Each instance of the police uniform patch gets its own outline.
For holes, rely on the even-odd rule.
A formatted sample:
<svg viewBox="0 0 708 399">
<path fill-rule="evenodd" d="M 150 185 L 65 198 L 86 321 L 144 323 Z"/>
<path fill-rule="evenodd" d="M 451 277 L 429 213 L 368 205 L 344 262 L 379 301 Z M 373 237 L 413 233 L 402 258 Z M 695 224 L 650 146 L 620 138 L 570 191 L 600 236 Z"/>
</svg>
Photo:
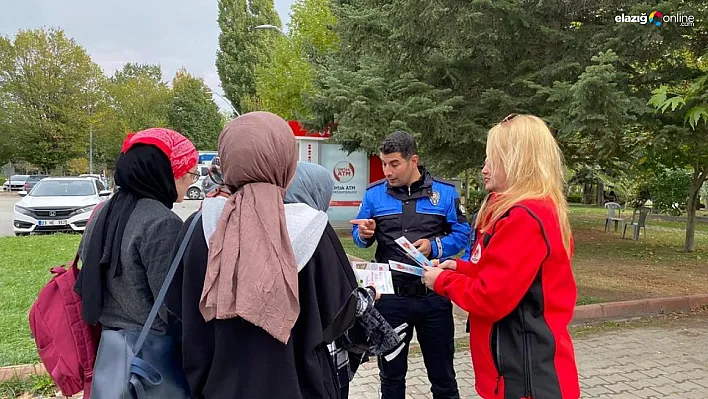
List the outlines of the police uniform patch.
<svg viewBox="0 0 708 399">
<path fill-rule="evenodd" d="M 440 200 L 440 194 L 439 192 L 434 190 L 430 195 L 430 197 L 429 198 L 433 206 L 437 206 Z"/>
</svg>

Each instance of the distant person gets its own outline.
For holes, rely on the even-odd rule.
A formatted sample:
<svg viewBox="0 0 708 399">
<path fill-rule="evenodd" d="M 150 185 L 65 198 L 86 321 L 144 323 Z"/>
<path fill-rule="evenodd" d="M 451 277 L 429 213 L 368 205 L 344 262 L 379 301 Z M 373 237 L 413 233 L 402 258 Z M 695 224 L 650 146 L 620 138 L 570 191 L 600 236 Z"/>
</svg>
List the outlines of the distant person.
<svg viewBox="0 0 708 399">
<path fill-rule="evenodd" d="M 491 193 L 480 209 L 476 222 L 478 237 L 471 252 L 470 260 L 445 261 L 437 267 L 426 269 L 424 277 L 427 286 L 450 299 L 470 314 L 470 343 L 477 393 L 484 399 L 513 398 L 543 398 L 576 399 L 580 396 L 578 375 L 573 346 L 568 329 L 577 299 L 577 290 L 571 267 L 573 243 L 566 201 L 562 154 L 546 123 L 534 116 L 512 114 L 491 129 L 487 139 L 487 159 L 483 171 L 485 186 Z"/>
</svg>

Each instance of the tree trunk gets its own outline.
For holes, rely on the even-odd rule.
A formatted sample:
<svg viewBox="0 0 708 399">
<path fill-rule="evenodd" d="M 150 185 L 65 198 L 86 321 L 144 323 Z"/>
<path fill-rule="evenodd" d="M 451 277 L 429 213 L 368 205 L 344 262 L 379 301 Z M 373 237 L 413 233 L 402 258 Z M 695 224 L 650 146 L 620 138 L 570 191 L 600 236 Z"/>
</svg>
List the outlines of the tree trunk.
<svg viewBox="0 0 708 399">
<path fill-rule="evenodd" d="M 687 213 L 687 224 L 686 228 L 685 249 L 684 247 L 685 252 L 694 252 L 695 248 L 695 225 L 697 198 L 698 191 L 692 188 L 689 197 Z"/>
<path fill-rule="evenodd" d="M 696 210 L 698 202 L 699 193 L 703 184 L 708 177 L 708 168 L 702 172 L 695 171 L 692 179 L 687 208 L 687 220 L 685 244 L 684 252 L 694 252 L 695 248 L 695 238 Z"/>
<path fill-rule="evenodd" d="M 592 191 L 593 186 L 591 182 L 586 182 L 584 183 L 583 192 L 583 204 L 591 204 L 592 202 L 592 196 L 593 192 Z"/>
<path fill-rule="evenodd" d="M 597 185 L 597 193 L 596 202 L 597 206 L 602 207 L 604 206 L 604 183 L 602 182 L 598 182 Z"/>
</svg>

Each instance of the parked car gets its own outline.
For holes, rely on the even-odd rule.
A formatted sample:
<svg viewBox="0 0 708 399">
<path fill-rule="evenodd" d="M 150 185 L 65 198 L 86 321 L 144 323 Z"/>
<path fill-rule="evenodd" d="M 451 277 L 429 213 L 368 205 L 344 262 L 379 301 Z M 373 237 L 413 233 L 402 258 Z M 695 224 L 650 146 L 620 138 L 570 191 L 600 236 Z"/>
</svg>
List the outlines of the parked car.
<svg viewBox="0 0 708 399">
<path fill-rule="evenodd" d="M 97 179 L 102 182 L 104 186 L 108 189 L 110 188 L 110 185 L 107 178 L 99 174 L 82 174 L 78 176 L 81 177 L 89 177 Z"/>
<path fill-rule="evenodd" d="M 19 193 L 23 198 L 15 204 L 14 209 L 13 232 L 18 236 L 27 235 L 33 232 L 43 232 L 72 231 L 83 232 L 93 209 L 98 203 L 107 199 L 111 194 L 99 180 L 93 178 L 67 177 L 48 177 L 38 182 L 29 194 L 25 190 Z"/>
<path fill-rule="evenodd" d="M 205 195 L 203 188 L 202 182 L 207 177 L 201 176 L 198 181 L 190 185 L 186 193 L 186 198 L 190 200 L 197 200 L 204 199 Z"/>
<path fill-rule="evenodd" d="M 3 191 L 19 191 L 24 189 L 25 183 L 29 176 L 30 175 L 13 175 L 6 181 L 5 181 L 2 187 Z"/>
<path fill-rule="evenodd" d="M 44 175 L 30 175 L 25 182 L 24 187 L 24 191 L 28 192 L 29 193 L 36 184 L 43 179 L 50 176 Z"/>
</svg>

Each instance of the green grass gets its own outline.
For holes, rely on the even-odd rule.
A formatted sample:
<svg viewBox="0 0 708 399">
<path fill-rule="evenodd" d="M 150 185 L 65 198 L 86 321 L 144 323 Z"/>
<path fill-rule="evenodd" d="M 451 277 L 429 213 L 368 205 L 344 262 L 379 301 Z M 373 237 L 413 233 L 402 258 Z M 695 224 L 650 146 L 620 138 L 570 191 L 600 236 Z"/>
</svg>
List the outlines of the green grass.
<svg viewBox="0 0 708 399">
<path fill-rule="evenodd" d="M 376 248 L 376 244 L 375 244 L 368 248 L 360 248 L 356 246 L 353 242 L 351 238 L 344 237 L 340 237 L 343 246 L 347 254 L 369 261 L 373 260 Z"/>
<path fill-rule="evenodd" d="M 28 312 L 39 291 L 51 277 L 49 269 L 72 260 L 81 236 L 70 234 L 59 234 L 24 237 L 0 237 L 0 265 L 2 269 L 0 281 L 0 347 L 0 366 L 32 363 L 38 360 L 35 344 L 31 338 L 28 323 Z"/>
<path fill-rule="evenodd" d="M 57 389 L 52 380 L 48 375 L 32 375 L 25 379 L 19 379 L 15 378 L 4 382 L 0 382 L 0 398 L 15 398 L 19 397 L 23 394 L 28 394 L 39 397 L 46 397 L 55 393 Z"/>
</svg>

